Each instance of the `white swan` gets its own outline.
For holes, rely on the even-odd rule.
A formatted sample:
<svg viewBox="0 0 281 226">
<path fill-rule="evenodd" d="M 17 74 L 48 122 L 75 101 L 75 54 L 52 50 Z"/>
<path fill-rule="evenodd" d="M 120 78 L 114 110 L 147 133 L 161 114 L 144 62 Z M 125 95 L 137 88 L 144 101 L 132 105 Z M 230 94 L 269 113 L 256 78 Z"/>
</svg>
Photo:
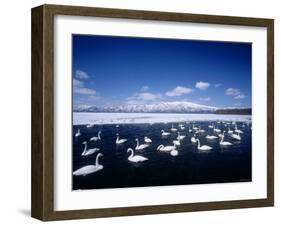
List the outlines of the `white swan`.
<svg viewBox="0 0 281 226">
<path fill-rule="evenodd" d="M 241 139 L 241 137 L 239 133 L 236 134 L 235 133 L 231 134 L 231 136 L 232 138 L 240 141 Z"/>
<path fill-rule="evenodd" d="M 144 139 L 145 143 L 152 143 L 152 140 L 149 138 L 145 136 Z"/>
<path fill-rule="evenodd" d="M 173 144 L 177 146 L 180 146 L 181 144 L 179 139 L 175 140 L 173 140 Z"/>
<path fill-rule="evenodd" d="M 140 139 L 136 138 L 137 146 L 136 145 L 135 150 L 142 150 L 148 147 L 150 145 L 146 144 L 143 144 L 139 145 L 139 140 Z"/>
<path fill-rule="evenodd" d="M 204 133 L 205 131 L 205 130 L 200 128 L 200 127 L 199 125 L 198 133 Z"/>
<path fill-rule="evenodd" d="M 231 146 L 232 144 L 232 143 L 225 141 L 224 140 L 224 136 L 225 132 L 224 130 L 223 135 L 221 138 L 220 145 L 225 146 Z"/>
<path fill-rule="evenodd" d="M 233 134 L 234 131 L 229 128 L 228 129 L 228 134 Z"/>
<path fill-rule="evenodd" d="M 101 131 L 99 131 L 97 135 L 97 136 L 90 138 L 90 141 L 95 141 L 95 142 L 99 140 L 101 140 L 100 133 L 101 135 Z"/>
<path fill-rule="evenodd" d="M 193 132 L 192 131 L 192 130 L 189 126 L 188 129 L 189 133 Z"/>
<path fill-rule="evenodd" d="M 94 127 L 94 124 L 89 124 L 85 127 L 90 128 Z"/>
<path fill-rule="evenodd" d="M 85 145 L 84 148 L 83 152 L 82 152 L 81 156 L 87 156 L 93 154 L 101 149 L 97 148 L 89 149 L 87 149 L 87 142 L 86 141 L 82 143 Z"/>
<path fill-rule="evenodd" d="M 94 173 L 98 171 L 103 169 L 103 165 L 100 165 L 98 161 L 99 157 L 104 155 L 100 154 L 102 153 L 98 153 L 96 157 L 96 160 L 95 165 L 88 165 L 81 168 L 73 172 L 73 175 L 78 176 L 85 176 L 89 174 Z"/>
<path fill-rule="evenodd" d="M 79 130 L 75 133 L 75 137 L 77 137 L 81 135 L 80 129 L 77 129 Z"/>
<path fill-rule="evenodd" d="M 122 144 L 126 142 L 128 140 L 126 139 L 119 139 L 119 135 L 117 132 L 116 136 L 117 136 L 116 140 L 116 144 Z"/>
<path fill-rule="evenodd" d="M 197 139 L 198 145 L 197 147 L 199 151 L 200 150 L 205 151 L 210 150 L 213 148 L 211 147 L 206 145 L 200 146 L 200 141 L 201 140 Z"/>
<path fill-rule="evenodd" d="M 134 152 L 132 148 L 128 148 L 127 151 L 127 152 L 131 152 L 130 156 L 128 158 L 129 161 L 137 163 L 138 162 L 142 162 L 147 160 L 149 159 L 140 155 L 134 155 Z"/>
<path fill-rule="evenodd" d="M 194 130 L 198 130 L 198 127 L 195 127 L 193 123 L 192 129 Z"/>
<path fill-rule="evenodd" d="M 191 140 L 192 143 L 197 143 L 196 136 L 194 136 L 196 135 L 192 136 L 190 140 Z"/>
<path fill-rule="evenodd" d="M 174 150 L 175 150 L 175 145 L 173 146 L 165 146 L 161 144 L 161 146 L 160 144 L 157 148 L 158 151 L 166 152 L 170 152 Z"/>
<path fill-rule="evenodd" d="M 178 134 L 177 138 L 178 140 L 182 140 L 187 136 L 182 135 L 181 136 L 179 131 Z"/>
<path fill-rule="evenodd" d="M 214 128 L 214 124 L 213 123 L 207 127 L 211 128 L 209 129 L 213 129 Z"/>
<path fill-rule="evenodd" d="M 222 131 L 219 129 L 214 127 L 214 132 L 220 133 Z"/>
<path fill-rule="evenodd" d="M 176 132 L 177 131 L 176 127 L 175 129 L 172 123 L 172 127 L 171 130 L 172 132 Z"/>
<path fill-rule="evenodd" d="M 162 137 L 163 136 L 168 136 L 172 133 L 169 132 L 165 132 L 164 130 L 161 130 Z"/>
<path fill-rule="evenodd" d="M 218 137 L 213 135 L 208 135 L 204 138 L 211 140 L 218 139 Z"/>
<path fill-rule="evenodd" d="M 243 134 L 243 131 L 239 130 L 237 127 L 237 125 L 235 125 L 235 131 L 236 133 L 240 133 Z"/>
</svg>

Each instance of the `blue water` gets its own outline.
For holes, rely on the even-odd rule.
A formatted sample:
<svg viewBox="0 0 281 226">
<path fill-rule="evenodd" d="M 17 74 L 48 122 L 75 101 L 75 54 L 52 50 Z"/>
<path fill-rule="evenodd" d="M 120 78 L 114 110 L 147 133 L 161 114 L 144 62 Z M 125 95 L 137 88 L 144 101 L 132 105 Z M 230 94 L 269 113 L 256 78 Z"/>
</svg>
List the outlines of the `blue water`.
<svg viewBox="0 0 281 226">
<path fill-rule="evenodd" d="M 179 130 L 178 123 L 173 123 L 174 127 L 187 137 L 181 142 L 181 146 L 176 149 L 180 152 L 178 156 L 172 156 L 168 153 L 156 151 L 157 147 L 161 144 L 166 145 L 172 145 L 172 141 L 177 139 L 177 131 L 170 136 L 163 138 L 160 131 L 163 129 L 169 133 L 172 126 L 171 122 L 167 124 L 162 123 L 156 124 L 120 124 L 118 128 L 114 125 L 96 125 L 91 128 L 87 128 L 86 125 L 77 125 L 73 126 L 73 171 L 87 165 L 95 164 L 95 160 L 97 153 L 89 156 L 80 156 L 84 148 L 83 141 L 88 141 L 88 148 L 100 148 L 99 152 L 104 155 L 99 158 L 99 163 L 103 165 L 103 169 L 94 173 L 83 176 L 73 176 L 73 190 L 82 189 L 92 189 L 111 188 L 134 187 L 197 184 L 214 183 L 237 182 L 248 182 L 252 180 L 252 172 L 251 153 L 252 147 L 251 130 L 251 126 L 241 122 L 236 124 L 243 132 L 241 141 L 236 141 L 229 136 L 226 131 L 225 140 L 234 144 L 229 147 L 221 147 L 219 143 L 220 138 L 214 141 L 210 141 L 205 138 L 206 134 L 213 135 L 213 131 L 207 127 L 213 122 L 195 122 L 195 126 L 199 126 L 207 132 L 197 135 L 200 139 L 201 145 L 207 145 L 214 148 L 207 152 L 202 152 L 197 149 L 197 144 L 192 144 L 190 139 L 193 134 L 188 132 L 187 125 L 185 130 Z M 127 148 L 135 148 L 136 144 L 135 138 L 139 138 L 141 144 L 144 143 L 144 136 L 148 136 L 153 142 L 148 148 L 142 151 L 135 151 L 135 153 L 148 158 L 146 162 L 136 163 L 128 161 Z M 117 131 L 120 135 L 120 139 L 125 138 L 129 140 L 123 145 L 115 145 Z M 97 136 L 98 131 L 101 131 L 101 140 L 94 142 L 89 142 L 90 137 Z M 234 129 L 233 125 L 216 124 L 220 130 L 227 130 L 228 127 Z M 78 127 L 81 131 L 81 136 L 75 137 Z"/>
</svg>

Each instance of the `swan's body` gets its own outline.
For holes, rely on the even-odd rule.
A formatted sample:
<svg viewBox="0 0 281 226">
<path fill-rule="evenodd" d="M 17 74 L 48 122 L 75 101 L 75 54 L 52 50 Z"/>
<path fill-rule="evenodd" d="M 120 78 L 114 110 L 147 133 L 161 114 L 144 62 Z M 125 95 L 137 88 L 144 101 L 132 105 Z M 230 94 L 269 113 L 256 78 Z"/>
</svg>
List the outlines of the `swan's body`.
<svg viewBox="0 0 281 226">
<path fill-rule="evenodd" d="M 175 145 L 173 146 L 169 146 L 159 145 L 157 148 L 158 151 L 166 152 L 170 152 L 174 150 L 175 150 Z"/>
<path fill-rule="evenodd" d="M 229 128 L 228 129 L 228 134 L 233 134 L 234 131 Z"/>
<path fill-rule="evenodd" d="M 171 130 L 172 132 L 176 132 L 177 130 L 178 129 L 174 128 L 173 124 Z"/>
<path fill-rule="evenodd" d="M 146 143 L 152 143 L 152 140 L 150 138 L 146 137 L 144 137 L 145 144 Z"/>
<path fill-rule="evenodd" d="M 194 136 L 192 137 L 190 138 L 192 139 L 190 139 L 192 143 L 197 143 L 196 137 Z"/>
<path fill-rule="evenodd" d="M 207 139 L 211 140 L 218 139 L 218 137 L 213 135 L 207 135 L 206 138 Z"/>
<path fill-rule="evenodd" d="M 97 136 L 90 138 L 90 141 L 95 141 L 95 142 L 99 140 L 101 140 L 100 133 L 101 135 L 101 131 L 99 131 L 97 135 Z"/>
<path fill-rule="evenodd" d="M 163 136 L 168 136 L 172 133 L 169 132 L 165 132 L 164 130 L 161 130 L 162 137 Z"/>
<path fill-rule="evenodd" d="M 212 148 L 212 147 L 205 145 L 200 146 L 200 141 L 201 140 L 197 139 L 198 144 L 198 148 L 197 146 L 198 150 L 206 151 L 209 150 L 213 149 Z"/>
<path fill-rule="evenodd" d="M 207 126 L 211 129 L 215 128 L 214 127 L 214 124 Z"/>
<path fill-rule="evenodd" d="M 180 135 L 180 132 L 178 132 L 177 140 L 178 138 L 178 140 L 182 140 L 186 137 L 184 135 Z"/>
<path fill-rule="evenodd" d="M 235 131 L 236 133 L 240 133 L 243 134 L 243 131 L 242 131 L 237 128 L 237 124 L 235 127 Z"/>
<path fill-rule="evenodd" d="M 137 143 L 137 147 L 136 145 L 135 150 L 142 150 L 148 147 L 150 145 L 146 144 L 143 144 L 139 145 L 139 140 L 137 137 L 136 141 Z"/>
<path fill-rule="evenodd" d="M 80 129 L 77 129 L 79 130 L 75 133 L 75 137 L 77 137 L 81 135 Z"/>
<path fill-rule="evenodd" d="M 224 130 L 223 135 L 221 138 L 220 145 L 225 146 L 231 146 L 232 144 L 232 143 L 225 141 L 224 140 L 224 135 L 225 131 Z"/>
<path fill-rule="evenodd" d="M 173 140 L 173 144 L 177 146 L 180 146 L 181 144 L 179 139 L 175 140 Z"/>
<path fill-rule="evenodd" d="M 214 128 L 214 132 L 219 133 L 221 132 L 221 130 L 217 128 Z"/>
<path fill-rule="evenodd" d="M 177 156 L 178 154 L 178 150 L 175 149 L 171 151 L 170 154 L 172 156 Z"/>
<path fill-rule="evenodd" d="M 131 152 L 130 156 L 128 158 L 129 161 L 137 163 L 138 162 L 142 162 L 148 160 L 147 158 L 140 155 L 134 155 L 134 152 L 132 148 L 127 149 L 127 152 Z"/>
<path fill-rule="evenodd" d="M 96 157 L 96 161 L 95 165 L 88 165 L 81 168 L 73 172 L 73 175 L 78 176 L 85 176 L 89 174 L 94 173 L 98 171 L 103 169 L 103 165 L 100 165 L 98 161 L 99 157 L 104 155 L 100 154 L 102 153 L 98 153 Z"/>
<path fill-rule="evenodd" d="M 240 141 L 241 139 L 241 137 L 239 133 L 235 134 L 234 133 L 232 134 L 231 135 L 232 138 Z"/>
<path fill-rule="evenodd" d="M 222 138 L 224 135 L 222 134 L 218 134 L 218 137 Z"/>
<path fill-rule="evenodd" d="M 117 132 L 116 136 L 117 134 L 116 143 L 117 144 L 122 144 L 126 142 L 128 140 L 126 139 L 119 139 L 119 135 Z"/>
<path fill-rule="evenodd" d="M 94 124 L 89 124 L 85 127 L 90 128 L 94 127 Z"/>
<path fill-rule="evenodd" d="M 85 145 L 85 146 L 83 151 L 81 155 L 82 156 L 88 156 L 97 152 L 100 150 L 99 148 L 87 149 L 87 142 L 86 141 L 82 143 Z"/>
</svg>

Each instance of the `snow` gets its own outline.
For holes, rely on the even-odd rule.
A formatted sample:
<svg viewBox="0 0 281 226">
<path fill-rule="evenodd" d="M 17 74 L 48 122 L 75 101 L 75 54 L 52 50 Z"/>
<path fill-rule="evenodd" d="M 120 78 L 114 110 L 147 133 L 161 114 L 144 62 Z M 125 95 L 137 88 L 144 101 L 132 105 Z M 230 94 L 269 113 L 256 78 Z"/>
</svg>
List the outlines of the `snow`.
<svg viewBox="0 0 281 226">
<path fill-rule="evenodd" d="M 99 124 L 127 124 L 160 123 L 183 122 L 206 121 L 229 121 L 250 122 L 251 120 L 251 115 L 233 115 L 211 114 L 179 114 L 157 113 L 95 113 L 77 112 L 73 112 L 73 125 Z"/>
</svg>

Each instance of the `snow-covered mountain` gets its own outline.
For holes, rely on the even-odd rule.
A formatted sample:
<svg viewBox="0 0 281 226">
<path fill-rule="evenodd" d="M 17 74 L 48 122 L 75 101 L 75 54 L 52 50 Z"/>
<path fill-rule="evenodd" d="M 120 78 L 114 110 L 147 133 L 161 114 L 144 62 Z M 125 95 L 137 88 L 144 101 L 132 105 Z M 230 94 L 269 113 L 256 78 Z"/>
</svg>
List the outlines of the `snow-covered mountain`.
<svg viewBox="0 0 281 226">
<path fill-rule="evenodd" d="M 126 105 L 122 105 L 114 107 L 107 107 L 87 106 L 78 106 L 74 107 L 74 111 L 77 112 L 113 112 L 136 113 L 208 113 L 213 112 L 218 109 L 215 107 L 184 101 L 177 101 L 173 102 L 162 102 L 150 104 L 144 104 L 132 105 L 134 104 Z"/>
</svg>

